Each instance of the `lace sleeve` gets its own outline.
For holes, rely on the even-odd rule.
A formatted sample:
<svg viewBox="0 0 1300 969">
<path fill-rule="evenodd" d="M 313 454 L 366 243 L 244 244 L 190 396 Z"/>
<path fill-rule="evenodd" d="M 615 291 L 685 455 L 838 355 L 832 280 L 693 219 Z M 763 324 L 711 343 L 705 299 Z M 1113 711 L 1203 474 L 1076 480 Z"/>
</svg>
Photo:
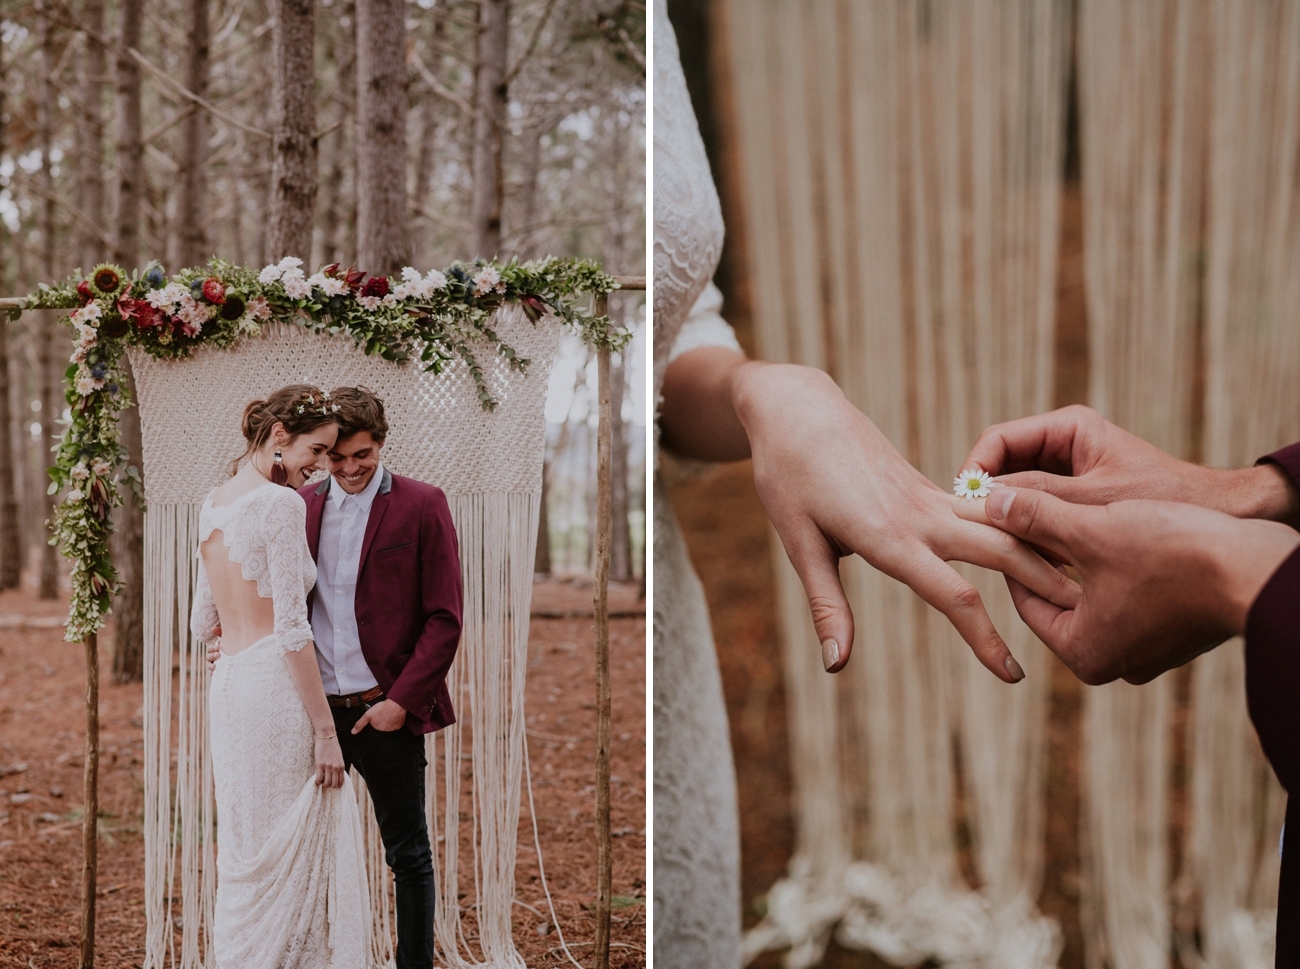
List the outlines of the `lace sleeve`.
<svg viewBox="0 0 1300 969">
<path fill-rule="evenodd" d="M 314 583 L 314 568 L 306 538 L 306 505 L 298 495 L 287 490 L 265 510 L 267 563 L 274 610 L 274 628 L 280 652 L 297 651 L 314 640 L 307 611 L 307 594 Z"/>
<path fill-rule="evenodd" d="M 670 363 L 689 351 L 703 347 L 723 347 L 743 352 L 733 329 L 721 315 L 723 300 L 722 293 L 711 280 L 693 305 L 687 318 L 682 325 L 674 341 L 669 356 Z"/>
<path fill-rule="evenodd" d="M 197 642 L 207 644 L 215 640 L 220 620 L 211 591 L 202 557 L 198 555 L 199 561 L 197 579 L 193 597 L 190 621 L 191 633 Z"/>
</svg>

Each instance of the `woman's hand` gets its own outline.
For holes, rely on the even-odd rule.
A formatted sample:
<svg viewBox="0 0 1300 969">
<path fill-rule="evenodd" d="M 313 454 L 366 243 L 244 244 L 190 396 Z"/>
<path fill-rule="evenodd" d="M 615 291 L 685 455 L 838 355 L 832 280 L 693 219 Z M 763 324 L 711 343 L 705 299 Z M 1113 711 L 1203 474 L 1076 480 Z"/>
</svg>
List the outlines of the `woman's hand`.
<svg viewBox="0 0 1300 969">
<path fill-rule="evenodd" d="M 342 785 L 345 770 L 344 761 L 336 734 L 332 733 L 326 736 L 316 735 L 314 749 L 316 768 L 316 784 L 339 789 Z"/>
<path fill-rule="evenodd" d="M 1008 577 L 1008 583 L 1019 613 L 1031 629 L 1083 682 L 1094 685 L 1120 678 L 1141 684 L 1242 632 L 1252 603 L 1273 573 L 1300 543 L 1300 534 L 1278 522 L 1237 518 L 1192 504 L 1129 500 L 1103 506 L 1072 504 L 1035 490 L 1006 488 L 960 507 L 959 513 L 973 521 L 987 521 L 1047 551 L 1077 570 L 1083 591 L 1075 608 L 1059 608 Z"/>
<path fill-rule="evenodd" d="M 947 616 L 984 665 L 1006 682 L 1017 682 L 1024 674 L 988 617 L 977 590 L 946 563 L 957 560 L 1004 572 L 1047 601 L 1068 609 L 1078 603 L 1079 588 L 1027 546 L 1000 530 L 958 518 L 955 509 L 962 500 L 940 489 L 909 464 L 871 421 L 851 404 L 826 373 L 807 367 L 746 362 L 733 369 L 730 383 L 736 413 L 748 436 L 758 493 L 806 590 L 827 670 L 836 673 L 847 663 L 854 639 L 853 616 L 839 578 L 838 558 L 855 552 L 873 566 L 907 585 Z"/>
</svg>

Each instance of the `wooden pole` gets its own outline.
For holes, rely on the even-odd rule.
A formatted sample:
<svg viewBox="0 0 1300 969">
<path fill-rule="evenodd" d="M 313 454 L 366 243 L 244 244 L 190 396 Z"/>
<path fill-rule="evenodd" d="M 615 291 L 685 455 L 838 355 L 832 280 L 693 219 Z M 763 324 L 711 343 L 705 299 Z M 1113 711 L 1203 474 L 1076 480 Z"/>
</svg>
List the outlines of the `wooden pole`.
<svg viewBox="0 0 1300 969">
<path fill-rule="evenodd" d="M 609 653 L 608 583 L 611 561 L 612 505 L 611 459 L 612 455 L 610 371 L 611 353 L 607 345 L 597 349 L 598 370 L 597 505 L 594 610 L 596 626 L 597 742 L 596 826 L 598 852 L 597 875 L 595 962 L 597 969 L 608 969 L 609 963 L 612 898 L 612 845 L 610 821 L 610 764 L 611 696 Z M 596 300 L 596 316 L 607 315 L 608 297 L 602 296 Z"/>
<path fill-rule="evenodd" d="M 594 607 L 596 629 L 597 751 L 596 805 L 597 867 L 595 966 L 599 969 L 608 969 L 609 963 L 612 902 L 612 845 L 610 815 L 611 684 L 610 680 L 608 586 L 611 562 L 612 516 L 612 452 L 611 353 L 607 345 L 597 349 L 598 374 L 597 495 Z M 615 277 L 621 289 L 645 291 L 645 277 Z M 594 309 L 596 316 L 608 315 L 608 297 L 603 295 L 596 298 Z"/>
<path fill-rule="evenodd" d="M 84 772 L 83 817 L 83 856 L 81 946 L 80 969 L 92 969 L 94 962 L 97 868 L 98 775 L 99 747 L 99 670 L 96 633 L 90 633 L 84 641 L 87 674 L 86 697 L 86 746 Z"/>
</svg>

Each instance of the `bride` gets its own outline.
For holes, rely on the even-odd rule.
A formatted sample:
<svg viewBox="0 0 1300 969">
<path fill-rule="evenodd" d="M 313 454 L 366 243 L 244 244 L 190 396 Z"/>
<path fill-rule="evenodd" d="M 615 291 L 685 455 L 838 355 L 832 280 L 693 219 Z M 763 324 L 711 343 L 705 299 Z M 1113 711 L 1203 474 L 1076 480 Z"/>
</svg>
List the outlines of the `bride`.
<svg viewBox="0 0 1300 969">
<path fill-rule="evenodd" d="M 232 466 L 232 478 L 209 495 L 201 510 L 198 579 L 191 619 L 192 634 L 203 644 L 220 638 L 221 654 L 210 684 L 210 737 L 217 806 L 217 891 L 212 941 L 217 969 L 355 968 L 371 965 L 370 911 L 359 815 L 315 658 L 306 600 L 317 578 L 305 533 L 305 502 L 293 489 L 320 468 L 339 431 L 327 395 L 313 386 L 296 383 L 246 405 L 241 426 L 248 448 Z"/>
<path fill-rule="evenodd" d="M 855 622 L 837 570 L 840 557 L 853 554 L 907 585 L 950 620 L 988 670 L 1008 684 L 1025 676 L 990 620 L 977 591 L 947 563 L 956 559 L 1003 572 L 1065 609 L 1078 602 L 1078 588 L 1028 547 L 957 517 L 957 498 L 942 491 L 907 463 L 880 430 L 854 407 L 825 373 L 809 368 L 747 360 L 720 314 L 721 296 L 710 282 L 721 252 L 723 229 L 720 206 L 681 68 L 666 0 L 654 0 L 654 388 L 660 407 L 657 426 L 664 449 L 691 460 L 724 461 L 752 457 L 755 487 L 806 593 L 827 673 L 840 672 L 850 659 Z M 739 837 L 735 781 L 722 688 L 706 604 L 659 479 L 654 490 L 654 960 L 659 969 L 702 966 L 738 969 L 740 961 Z"/>
</svg>

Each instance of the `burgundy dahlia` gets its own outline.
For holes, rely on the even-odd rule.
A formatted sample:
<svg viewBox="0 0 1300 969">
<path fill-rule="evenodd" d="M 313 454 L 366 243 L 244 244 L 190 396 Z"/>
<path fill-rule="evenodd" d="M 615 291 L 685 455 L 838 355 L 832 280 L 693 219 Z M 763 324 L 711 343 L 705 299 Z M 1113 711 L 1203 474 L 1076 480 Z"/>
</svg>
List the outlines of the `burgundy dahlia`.
<svg viewBox="0 0 1300 969">
<path fill-rule="evenodd" d="M 89 282 L 84 280 L 76 285 L 76 290 L 83 300 L 83 305 L 90 303 L 94 298 Z"/>
<path fill-rule="evenodd" d="M 214 305 L 220 305 L 224 302 L 225 296 L 225 291 L 224 286 L 220 280 L 214 277 L 210 277 L 203 282 L 202 287 L 202 293 L 205 300 Z"/>
<path fill-rule="evenodd" d="M 375 297 L 382 298 L 388 295 L 389 291 L 389 282 L 386 276 L 374 276 L 365 282 L 361 289 L 360 295 L 364 297 Z"/>
</svg>

